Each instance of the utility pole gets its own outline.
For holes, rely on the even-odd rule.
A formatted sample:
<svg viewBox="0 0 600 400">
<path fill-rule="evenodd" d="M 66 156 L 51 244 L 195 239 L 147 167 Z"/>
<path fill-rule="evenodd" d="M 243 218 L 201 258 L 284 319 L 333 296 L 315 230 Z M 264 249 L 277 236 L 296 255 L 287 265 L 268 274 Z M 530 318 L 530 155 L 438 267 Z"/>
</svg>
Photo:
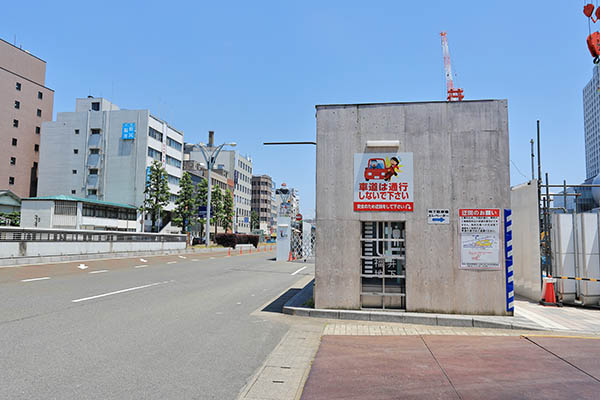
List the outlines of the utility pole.
<svg viewBox="0 0 600 400">
<path fill-rule="evenodd" d="M 206 247 L 209 247 L 210 237 L 210 224 L 211 202 L 211 171 L 216 161 L 219 154 L 224 146 L 236 147 L 236 142 L 224 143 L 216 147 L 214 145 L 214 131 L 209 131 L 209 135 L 208 146 L 203 143 L 198 143 L 197 145 L 200 149 L 204 159 L 205 159 L 207 168 L 207 203 L 206 208 L 207 212 L 206 216 L 205 235 L 205 241 Z"/>
<path fill-rule="evenodd" d="M 535 157 L 534 152 L 534 140 L 532 139 L 530 140 L 531 148 L 531 168 L 532 180 L 535 180 L 535 176 L 534 161 Z"/>
</svg>

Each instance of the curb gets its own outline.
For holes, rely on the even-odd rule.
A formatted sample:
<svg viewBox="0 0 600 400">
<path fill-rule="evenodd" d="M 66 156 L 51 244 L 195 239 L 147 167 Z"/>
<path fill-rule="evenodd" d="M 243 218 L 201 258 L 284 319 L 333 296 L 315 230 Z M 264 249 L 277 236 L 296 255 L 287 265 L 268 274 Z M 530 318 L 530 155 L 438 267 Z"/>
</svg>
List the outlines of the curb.
<svg viewBox="0 0 600 400">
<path fill-rule="evenodd" d="M 388 322 L 440 326 L 485 328 L 530 330 L 543 331 L 544 329 L 536 325 L 511 320 L 515 317 L 503 316 L 475 316 L 467 315 L 395 312 L 352 310 L 313 309 L 301 306 L 313 296 L 314 279 L 283 306 L 283 313 L 294 316 L 364 321 L 383 322 Z"/>
</svg>

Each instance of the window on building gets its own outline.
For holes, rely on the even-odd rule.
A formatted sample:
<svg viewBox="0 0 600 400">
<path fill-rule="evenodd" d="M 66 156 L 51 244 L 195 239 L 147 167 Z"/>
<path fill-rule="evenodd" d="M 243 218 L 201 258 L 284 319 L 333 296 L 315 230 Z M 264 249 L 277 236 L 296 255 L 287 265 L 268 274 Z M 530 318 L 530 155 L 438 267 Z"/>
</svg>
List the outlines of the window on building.
<svg viewBox="0 0 600 400">
<path fill-rule="evenodd" d="M 99 154 L 99 149 L 90 149 L 90 154 Z"/>
<path fill-rule="evenodd" d="M 100 134 L 100 129 L 91 129 L 91 133 L 92 135 L 99 134 Z"/>
<path fill-rule="evenodd" d="M 78 136 L 79 132 L 79 129 L 75 129 L 74 131 L 76 135 L 77 134 Z"/>
<path fill-rule="evenodd" d="M 20 82 L 16 82 L 16 89 L 17 91 L 21 91 L 21 84 Z"/>
<path fill-rule="evenodd" d="M 43 99 L 43 93 L 39 91 L 38 92 L 38 99 L 41 99 L 39 100 Z"/>
<path fill-rule="evenodd" d="M 167 137 L 167 145 L 179 151 L 183 150 L 182 149 L 182 144 L 176 141 L 169 137 Z"/>
<path fill-rule="evenodd" d="M 88 189 L 87 192 L 88 195 L 96 195 L 97 193 L 97 189 Z"/>
<path fill-rule="evenodd" d="M 18 127 L 19 125 L 19 121 L 16 119 L 14 119 L 13 122 L 13 127 Z"/>
<path fill-rule="evenodd" d="M 92 101 L 91 106 L 92 111 L 99 111 L 100 109 L 100 102 L 93 102 Z"/>
<path fill-rule="evenodd" d="M 149 130 L 148 135 L 161 142 L 162 142 L 163 138 L 163 134 L 160 132 L 150 127 Z"/>
<path fill-rule="evenodd" d="M 14 185 L 15 183 L 15 178 L 13 177 L 9 177 L 9 185 Z"/>
<path fill-rule="evenodd" d="M 42 111 L 41 109 L 37 109 L 36 114 L 39 118 L 40 117 L 42 116 Z"/>
<path fill-rule="evenodd" d="M 97 175 L 98 173 L 98 169 L 97 169 L 93 168 L 95 169 L 90 169 L 89 172 L 90 175 Z"/>
<path fill-rule="evenodd" d="M 174 158 L 168 155 L 167 156 L 167 164 L 171 165 L 178 168 L 181 168 L 181 161 Z"/>
<path fill-rule="evenodd" d="M 42 133 L 41 132 L 41 129 L 38 125 L 35 129 L 35 133 L 38 134 Z"/>
<path fill-rule="evenodd" d="M 73 153 L 76 154 L 78 154 L 78 149 L 73 149 Z"/>
<path fill-rule="evenodd" d="M 76 194 L 76 190 L 71 190 L 71 194 Z"/>
<path fill-rule="evenodd" d="M 16 165 L 16 157 L 11 157 L 10 160 L 10 165 Z"/>
<path fill-rule="evenodd" d="M 150 147 L 148 147 L 148 156 L 154 159 L 159 161 L 162 160 L 162 152 L 156 150 Z"/>
<path fill-rule="evenodd" d="M 16 138 L 12 138 L 12 146 L 17 146 L 17 140 Z"/>
<path fill-rule="evenodd" d="M 180 179 L 176 177 L 169 174 L 168 177 L 168 182 L 172 184 L 179 185 Z"/>
<path fill-rule="evenodd" d="M 35 152 L 39 152 L 39 144 L 34 144 L 34 150 Z"/>
<path fill-rule="evenodd" d="M 16 109 L 20 109 L 20 102 L 15 100 L 14 104 L 14 108 Z"/>
<path fill-rule="evenodd" d="M 77 170 L 75 169 L 73 169 L 72 172 L 72 174 L 77 174 Z"/>
<path fill-rule="evenodd" d="M 73 201 L 55 201 L 54 210 L 54 214 L 57 215 L 73 215 L 71 216 L 77 215 L 77 203 Z"/>
</svg>

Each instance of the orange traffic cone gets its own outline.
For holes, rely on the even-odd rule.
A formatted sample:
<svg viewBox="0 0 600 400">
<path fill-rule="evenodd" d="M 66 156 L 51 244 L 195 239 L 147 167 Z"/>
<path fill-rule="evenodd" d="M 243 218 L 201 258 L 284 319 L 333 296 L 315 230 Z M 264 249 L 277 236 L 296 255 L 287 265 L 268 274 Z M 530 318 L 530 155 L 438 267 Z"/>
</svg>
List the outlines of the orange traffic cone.
<svg viewBox="0 0 600 400">
<path fill-rule="evenodd" d="M 542 298 L 539 303 L 546 306 L 561 306 L 561 304 L 556 301 L 556 295 L 554 287 L 555 278 L 554 280 L 550 275 L 542 280 L 544 281 L 542 292 Z"/>
<path fill-rule="evenodd" d="M 242 255 L 242 248 L 240 248 L 240 255 Z"/>
<path fill-rule="evenodd" d="M 228 251 L 228 257 L 232 256 L 231 255 L 231 248 L 229 248 Z"/>
<path fill-rule="evenodd" d="M 288 261 L 292 261 L 292 254 L 290 250 L 289 254 Z"/>
</svg>

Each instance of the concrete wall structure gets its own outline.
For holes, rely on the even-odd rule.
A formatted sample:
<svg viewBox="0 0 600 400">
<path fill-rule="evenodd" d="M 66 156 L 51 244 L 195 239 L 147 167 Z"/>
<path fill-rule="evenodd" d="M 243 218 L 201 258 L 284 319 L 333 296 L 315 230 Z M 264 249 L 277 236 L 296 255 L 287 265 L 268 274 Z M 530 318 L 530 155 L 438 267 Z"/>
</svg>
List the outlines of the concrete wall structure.
<svg viewBox="0 0 600 400">
<path fill-rule="evenodd" d="M 39 153 L 42 122 L 52 120 L 54 91 L 45 86 L 46 62 L 28 52 L 0 39 L 0 189 L 8 189 L 20 197 L 36 196 L 37 192 Z"/>
<path fill-rule="evenodd" d="M 185 235 L 166 235 L 147 233 L 138 233 L 132 234 L 112 232 L 72 230 L 44 229 L 29 229 L 10 227 L 0 227 L 0 265 L 12 265 L 21 264 L 20 260 L 34 262 L 37 257 L 43 262 L 43 257 L 60 256 L 104 254 L 120 254 L 125 257 L 127 253 L 133 253 L 159 251 L 182 250 L 186 248 Z"/>
<path fill-rule="evenodd" d="M 540 238 L 537 197 L 537 180 L 533 180 L 511 188 L 511 206 L 512 210 L 513 246 L 514 289 L 516 294 L 534 301 L 539 301 L 541 294 L 540 243 Z"/>
<path fill-rule="evenodd" d="M 506 99 L 474 101 L 317 106 L 316 248 L 315 303 L 317 308 L 355 309 L 361 308 L 361 246 L 360 237 L 361 221 L 404 221 L 406 229 L 406 311 L 506 315 L 506 291 L 503 247 L 500 248 L 500 268 L 495 270 L 460 270 L 461 260 L 458 210 L 465 208 L 510 208 L 508 115 Z M 390 148 L 367 147 L 367 140 L 398 140 L 400 145 L 393 151 L 413 153 L 414 165 L 414 212 L 397 212 L 353 211 L 354 174 L 352 161 L 355 153 L 384 152 Z M 428 225 L 427 213 L 430 208 L 450 209 L 450 223 L 446 225 Z M 504 243 L 502 229 L 500 234 L 502 247 Z"/>
</svg>

